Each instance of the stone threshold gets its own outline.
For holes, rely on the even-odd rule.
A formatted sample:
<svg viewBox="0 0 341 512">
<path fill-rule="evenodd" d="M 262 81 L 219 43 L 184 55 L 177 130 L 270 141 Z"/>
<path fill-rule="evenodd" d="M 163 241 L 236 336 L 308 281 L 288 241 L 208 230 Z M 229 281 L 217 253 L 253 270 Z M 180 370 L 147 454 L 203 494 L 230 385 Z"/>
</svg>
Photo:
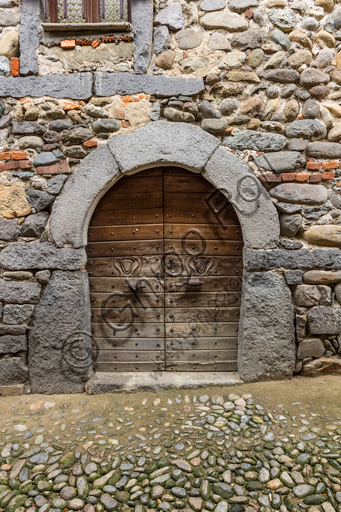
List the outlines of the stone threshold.
<svg viewBox="0 0 341 512">
<path fill-rule="evenodd" d="M 230 372 L 218 372 L 216 373 L 206 372 L 117 372 L 113 373 L 107 372 L 95 372 L 85 386 L 88 394 L 98 394 L 120 392 L 155 391 L 170 389 L 190 389 L 208 386 L 231 386 L 243 383 L 238 373 Z"/>
</svg>

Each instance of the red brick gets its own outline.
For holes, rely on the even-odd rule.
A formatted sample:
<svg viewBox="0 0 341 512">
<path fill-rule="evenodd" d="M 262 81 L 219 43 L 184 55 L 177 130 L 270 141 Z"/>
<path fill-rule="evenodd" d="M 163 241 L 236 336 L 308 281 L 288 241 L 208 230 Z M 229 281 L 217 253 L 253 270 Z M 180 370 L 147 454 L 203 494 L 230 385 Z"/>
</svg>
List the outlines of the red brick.
<svg viewBox="0 0 341 512">
<path fill-rule="evenodd" d="M 33 164 L 32 165 L 32 161 L 28 160 L 18 160 L 20 168 L 31 168 Z"/>
<path fill-rule="evenodd" d="M 19 58 L 15 57 L 12 57 L 11 60 L 11 68 L 10 66 L 11 75 L 16 77 L 19 76 Z"/>
<path fill-rule="evenodd" d="M 59 174 L 63 172 L 60 166 L 58 165 L 52 165 L 48 166 L 38 167 L 37 170 L 38 174 Z"/>
<path fill-rule="evenodd" d="M 282 176 L 282 181 L 284 182 L 295 181 L 296 174 L 294 173 L 283 173 Z"/>
<path fill-rule="evenodd" d="M 130 124 L 131 123 L 125 120 L 121 120 L 123 121 L 121 123 L 122 127 L 127 128 L 131 126 Z"/>
<path fill-rule="evenodd" d="M 281 181 L 281 175 L 279 174 L 264 174 L 262 175 L 264 179 L 262 181 L 270 183 L 280 183 Z"/>
<path fill-rule="evenodd" d="M 317 173 L 319 174 L 316 174 L 310 175 L 309 180 L 311 183 L 316 183 L 321 182 L 322 178 L 321 174 Z"/>
<path fill-rule="evenodd" d="M 10 160 L 11 158 L 11 154 L 8 150 L 8 152 L 0 152 L 0 160 L 4 161 L 5 160 Z"/>
<path fill-rule="evenodd" d="M 245 17 L 249 19 L 251 19 L 252 18 L 254 13 L 253 10 L 249 9 L 245 11 Z"/>
<path fill-rule="evenodd" d="M 68 163 L 67 159 L 62 159 L 60 162 L 61 167 L 62 171 L 62 173 L 64 173 L 66 174 L 71 172 L 69 166 L 68 167 Z"/>
<path fill-rule="evenodd" d="M 303 182 L 308 181 L 310 176 L 309 174 L 302 173 L 300 174 L 296 174 L 296 181 L 299 182 Z"/>
<path fill-rule="evenodd" d="M 26 151 L 13 151 L 12 154 L 12 159 L 15 160 L 23 160 L 27 158 L 27 156 Z"/>
<path fill-rule="evenodd" d="M 88 147 L 86 148 L 91 148 L 99 146 L 98 145 L 98 141 L 94 140 L 90 140 L 83 142 L 83 146 Z"/>
<path fill-rule="evenodd" d="M 306 167 L 307 169 L 312 170 L 319 170 L 321 167 L 321 162 L 307 162 Z"/>
<path fill-rule="evenodd" d="M 121 120 L 125 119 L 125 111 L 122 109 L 116 109 L 114 112 L 114 116 L 116 119 L 120 119 Z"/>
<path fill-rule="evenodd" d="M 7 161 L 9 162 L 1 163 L 0 164 L 0 171 L 2 171 L 11 170 L 19 168 L 19 162 L 17 161 Z"/>
<path fill-rule="evenodd" d="M 324 170 L 329 169 L 337 169 L 338 167 L 338 162 L 336 161 L 327 161 L 329 162 L 324 162 L 322 163 L 322 167 Z"/>
<path fill-rule="evenodd" d="M 325 180 L 334 179 L 334 173 L 333 171 L 329 171 L 322 174 L 322 179 Z"/>
<path fill-rule="evenodd" d="M 61 48 L 64 49 L 74 49 L 76 45 L 76 44 L 75 40 L 62 40 L 60 43 Z"/>
</svg>

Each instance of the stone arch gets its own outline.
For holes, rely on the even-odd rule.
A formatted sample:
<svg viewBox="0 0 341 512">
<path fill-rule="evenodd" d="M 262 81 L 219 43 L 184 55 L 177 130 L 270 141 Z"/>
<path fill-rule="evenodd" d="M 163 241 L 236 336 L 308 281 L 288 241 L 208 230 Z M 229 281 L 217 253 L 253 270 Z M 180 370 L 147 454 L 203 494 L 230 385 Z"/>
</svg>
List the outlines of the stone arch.
<svg viewBox="0 0 341 512">
<path fill-rule="evenodd" d="M 125 174 L 132 174 L 148 168 L 172 165 L 202 174 L 209 181 L 227 195 L 237 212 L 243 233 L 245 255 L 249 252 L 263 256 L 265 248 L 271 253 L 279 239 L 279 221 L 277 212 L 268 193 L 257 180 L 250 168 L 243 164 L 238 157 L 221 147 L 218 139 L 196 126 L 186 124 L 161 121 L 150 123 L 131 134 L 121 134 L 102 145 L 81 162 L 73 175 L 68 178 L 59 197 L 54 201 L 48 229 L 49 245 L 60 248 L 55 250 L 60 254 L 64 251 L 82 252 L 87 243 L 88 224 L 98 202 L 108 189 Z M 30 383 L 34 392 L 81 392 L 91 373 L 91 365 L 75 370 L 69 364 L 65 370 L 65 349 L 75 333 L 90 338 L 90 297 L 86 270 L 77 270 L 71 264 L 63 267 L 63 271 L 55 270 L 36 309 L 29 340 L 30 348 L 29 353 Z M 295 362 L 294 313 L 290 291 L 282 274 L 277 271 L 251 272 L 244 266 L 244 275 L 238 347 L 238 369 L 240 377 L 246 381 L 281 379 L 290 378 L 293 374 Z M 42 372 L 40 363 L 42 359 L 47 364 Z"/>
<path fill-rule="evenodd" d="M 236 210 L 242 227 L 245 248 L 261 249 L 274 248 L 279 237 L 279 224 L 277 212 L 268 193 L 257 180 L 250 168 L 243 164 L 238 157 L 218 145 L 220 140 L 196 126 L 183 123 L 171 123 L 164 121 L 150 123 L 131 134 L 121 134 L 110 140 L 107 145 L 102 145 L 81 162 L 74 174 L 67 180 L 61 193 L 54 203 L 51 216 L 49 230 L 51 240 L 59 247 L 70 246 L 77 248 L 86 246 L 88 223 L 99 200 L 112 185 L 125 174 L 131 174 L 149 168 L 165 165 L 173 165 L 182 167 L 193 172 L 200 173 L 217 188 L 225 191 Z"/>
</svg>

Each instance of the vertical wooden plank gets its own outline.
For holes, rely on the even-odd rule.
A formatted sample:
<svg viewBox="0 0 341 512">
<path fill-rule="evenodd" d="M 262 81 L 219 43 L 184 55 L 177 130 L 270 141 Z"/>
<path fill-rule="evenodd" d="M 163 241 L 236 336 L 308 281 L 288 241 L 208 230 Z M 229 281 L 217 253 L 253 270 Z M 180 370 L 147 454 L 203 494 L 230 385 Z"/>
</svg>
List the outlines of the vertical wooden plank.
<svg viewBox="0 0 341 512">
<path fill-rule="evenodd" d="M 89 23 L 99 23 L 100 21 L 100 0 L 83 0 L 85 4 L 85 12 L 86 22 Z"/>
<path fill-rule="evenodd" d="M 52 23 L 56 23 L 59 21 L 58 18 L 58 7 L 57 0 L 49 0 L 49 21 Z"/>
</svg>

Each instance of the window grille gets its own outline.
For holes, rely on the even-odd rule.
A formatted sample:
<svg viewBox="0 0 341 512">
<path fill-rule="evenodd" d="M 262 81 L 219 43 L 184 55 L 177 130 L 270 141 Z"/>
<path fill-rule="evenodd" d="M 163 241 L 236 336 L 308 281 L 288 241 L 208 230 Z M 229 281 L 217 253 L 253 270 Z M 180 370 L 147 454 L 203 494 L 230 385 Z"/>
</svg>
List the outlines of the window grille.
<svg viewBox="0 0 341 512">
<path fill-rule="evenodd" d="M 44 17 L 52 23 L 92 23 L 107 22 L 111 23 L 117 21 L 130 21 L 130 7 L 129 0 L 43 0 L 44 13 Z"/>
</svg>

